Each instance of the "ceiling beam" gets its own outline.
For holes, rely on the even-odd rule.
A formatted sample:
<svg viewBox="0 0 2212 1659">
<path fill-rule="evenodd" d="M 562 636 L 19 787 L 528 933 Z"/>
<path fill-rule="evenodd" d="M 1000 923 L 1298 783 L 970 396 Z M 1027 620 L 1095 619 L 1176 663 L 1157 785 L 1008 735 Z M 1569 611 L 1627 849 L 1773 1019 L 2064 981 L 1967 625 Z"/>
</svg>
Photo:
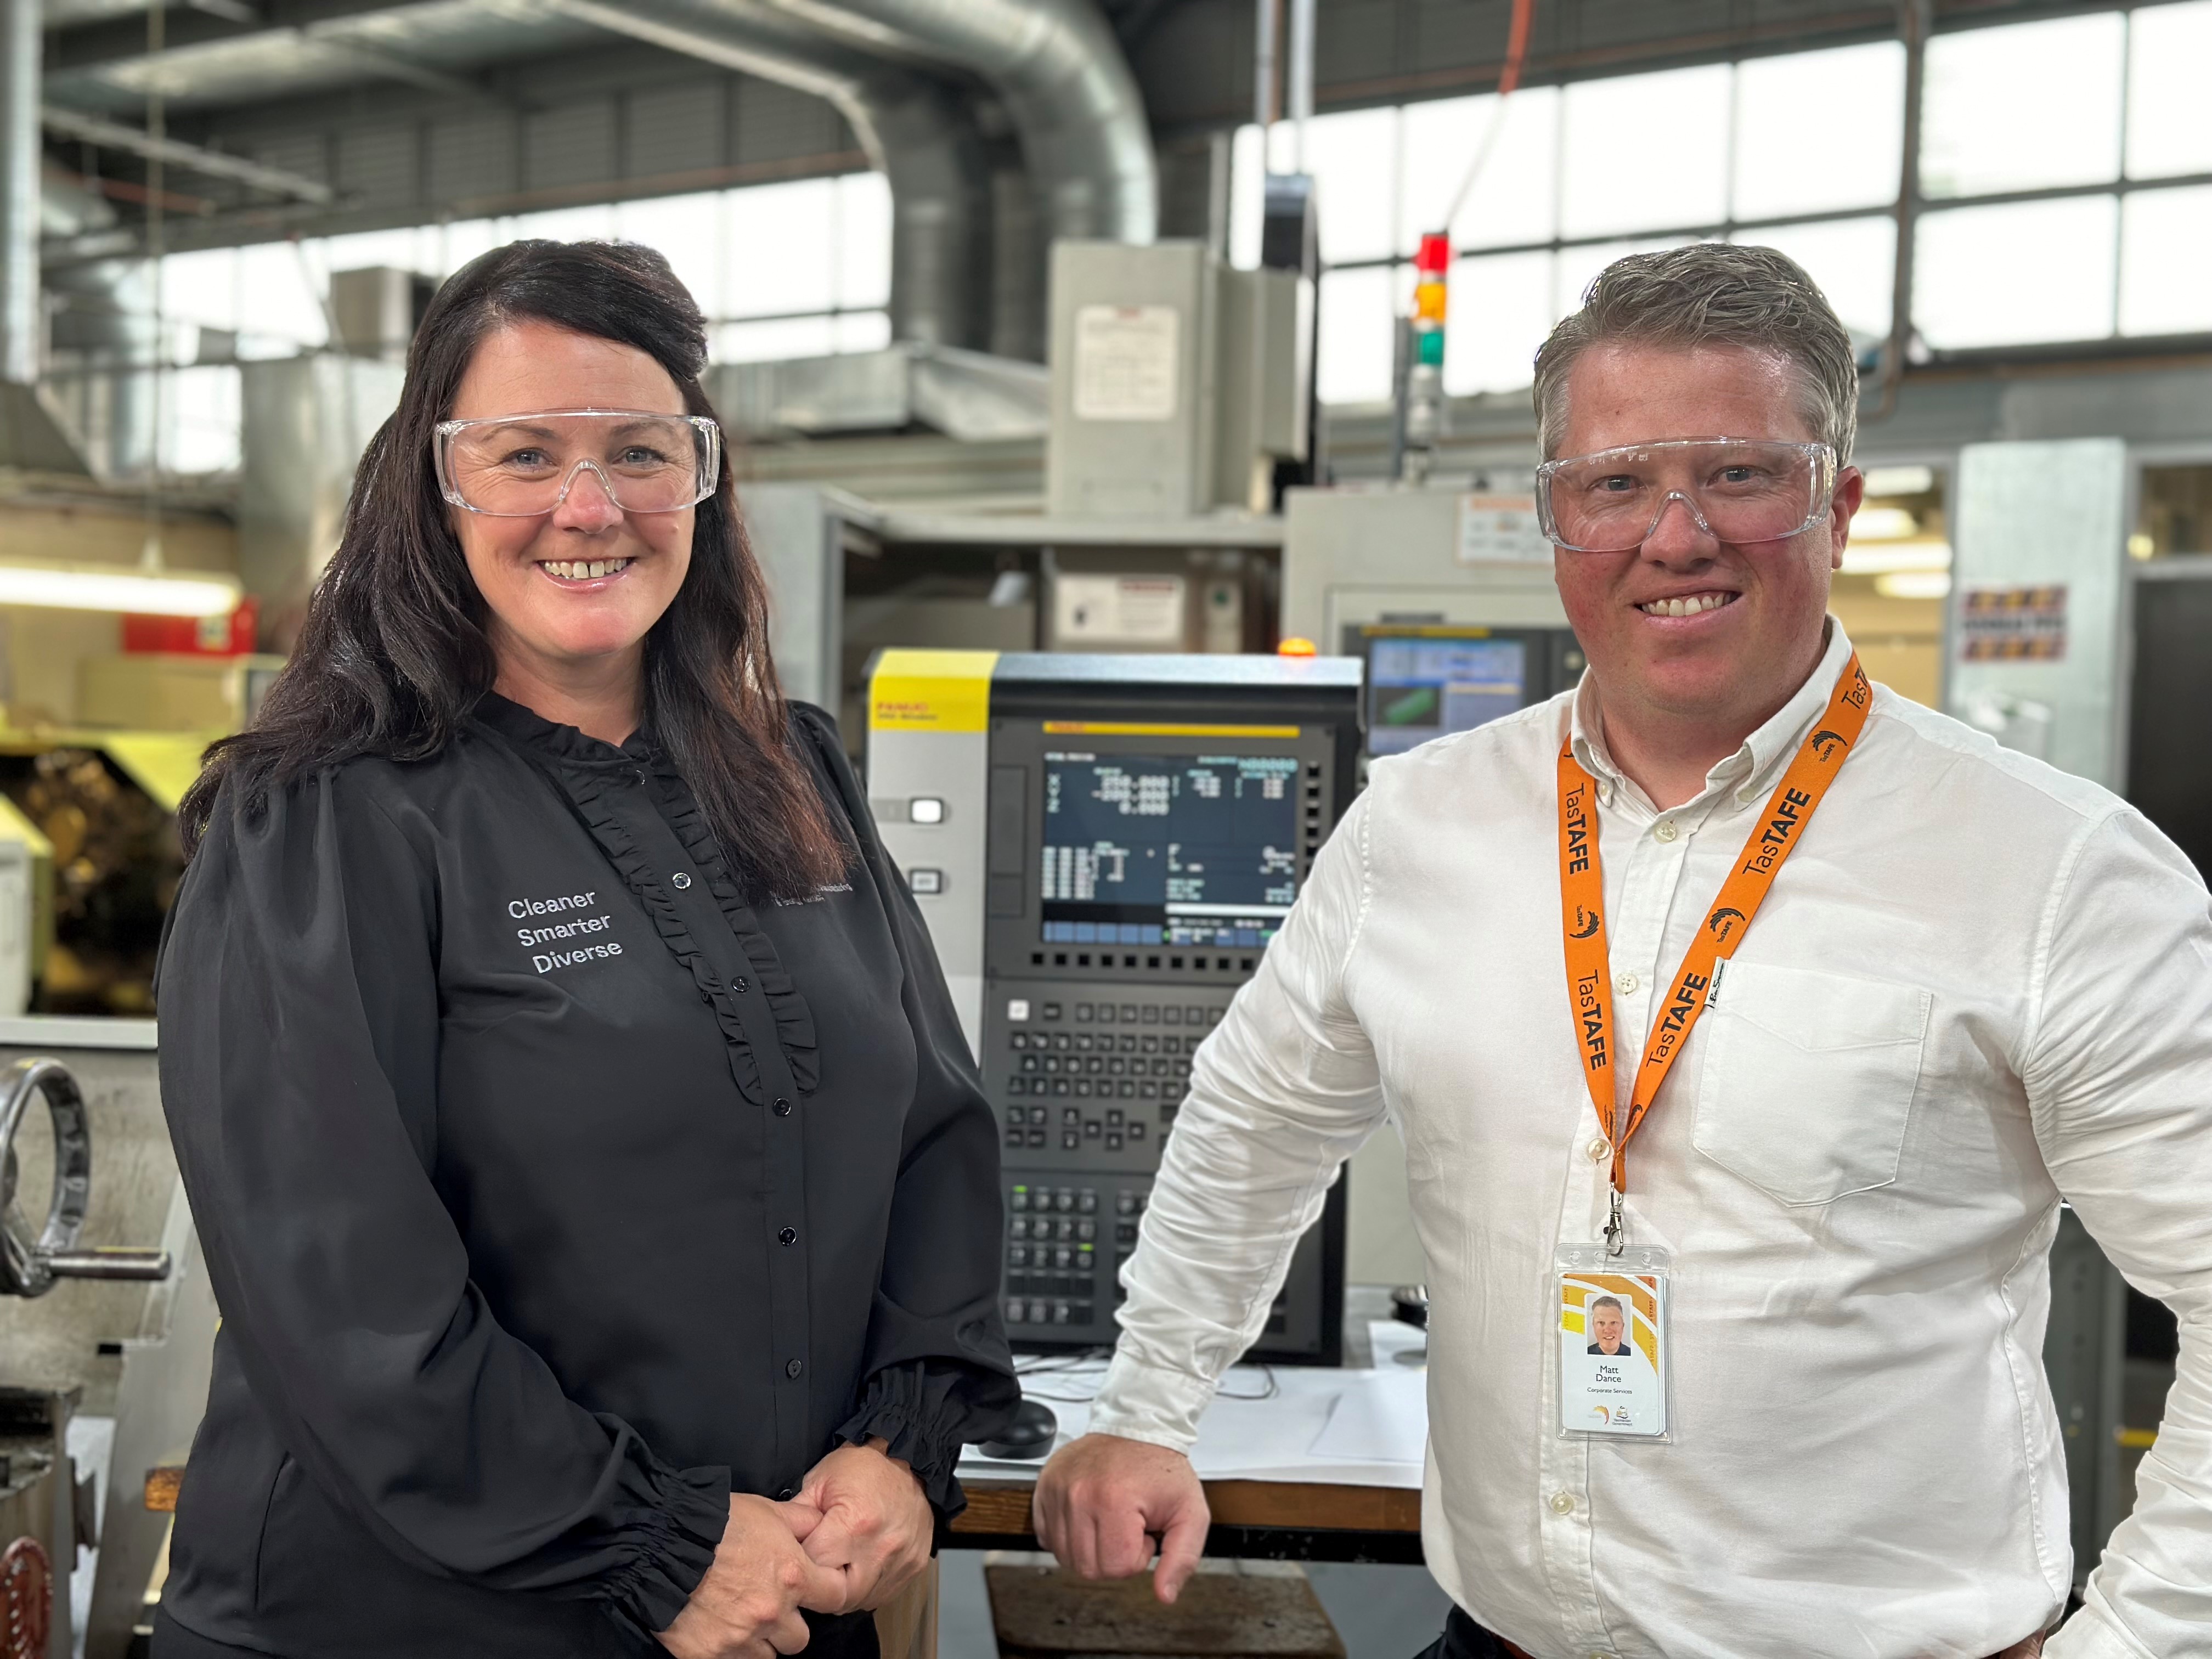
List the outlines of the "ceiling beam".
<svg viewBox="0 0 2212 1659">
<path fill-rule="evenodd" d="M 336 204 L 337 193 L 328 185 L 306 176 L 174 139 L 156 138 L 138 128 L 48 105 L 40 110 L 40 125 L 50 132 L 100 148 L 123 150 L 149 161 L 156 160 L 205 175 L 230 180 L 321 207 Z"/>
</svg>

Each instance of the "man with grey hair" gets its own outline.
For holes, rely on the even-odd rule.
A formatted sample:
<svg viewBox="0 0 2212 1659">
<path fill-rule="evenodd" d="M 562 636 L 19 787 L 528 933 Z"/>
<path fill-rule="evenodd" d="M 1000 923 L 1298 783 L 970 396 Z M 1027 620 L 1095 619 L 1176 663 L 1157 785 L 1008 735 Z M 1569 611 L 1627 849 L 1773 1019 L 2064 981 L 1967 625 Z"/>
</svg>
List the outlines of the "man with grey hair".
<svg viewBox="0 0 2212 1659">
<path fill-rule="evenodd" d="M 1158 1553 L 1158 1593 L 1171 1600 L 1196 1563 L 1208 1512 L 1186 1453 L 1218 1375 L 1258 1334 L 1291 1252 L 1344 1159 L 1388 1117 L 1402 1134 L 1431 1298 L 1425 1559 L 1455 1603 L 1438 1659 L 2017 1656 L 2142 1659 L 2212 1653 L 2212 927 L 2204 886 L 2180 854 L 2124 802 L 1869 683 L 1826 601 L 1863 486 L 1850 459 L 1858 386 L 1848 337 L 1806 273 L 1771 249 L 1707 245 L 1626 258 L 1604 272 L 1538 358 L 1539 511 L 1589 672 L 1575 692 L 1377 763 L 1253 979 L 1201 1049 L 1126 1279 L 1121 1339 L 1089 1427 L 1044 1470 L 1035 1507 L 1039 1535 L 1079 1574 L 1123 1576 Z M 2062 1195 L 2131 1279 L 2180 1316 L 2180 1376 L 2136 1493 L 2072 1619 L 2063 1440 L 2039 1358 Z M 1593 1355 L 1583 1318 L 1601 1291 L 1636 1310 L 1628 1351 Z"/>
</svg>

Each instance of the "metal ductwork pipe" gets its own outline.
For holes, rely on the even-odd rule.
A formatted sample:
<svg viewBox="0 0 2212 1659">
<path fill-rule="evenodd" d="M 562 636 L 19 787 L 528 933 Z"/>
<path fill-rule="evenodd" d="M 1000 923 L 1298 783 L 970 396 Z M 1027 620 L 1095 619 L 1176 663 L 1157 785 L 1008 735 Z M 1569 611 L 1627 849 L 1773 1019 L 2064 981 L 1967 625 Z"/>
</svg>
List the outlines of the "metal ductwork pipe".
<svg viewBox="0 0 2212 1659">
<path fill-rule="evenodd" d="M 0 380 L 20 386 L 31 386 L 39 376 L 41 336 L 39 291 L 40 169 L 42 145 L 40 119 L 42 38 L 40 0 L 0 0 Z"/>
<path fill-rule="evenodd" d="M 978 75 L 1003 99 L 1019 136 L 1050 236 L 1150 244 L 1158 234 L 1158 173 L 1141 95 L 1116 37 L 1091 0 L 772 0 L 780 9 L 843 33 L 858 46 L 910 49 Z"/>
<path fill-rule="evenodd" d="M 57 386 L 56 390 L 85 440 L 95 471 L 112 479 L 140 477 L 150 469 L 154 446 L 153 374 L 158 349 L 150 264 L 141 258 L 116 258 L 57 266 L 45 272 L 46 283 L 62 302 L 52 324 L 56 356 L 75 356 L 85 376 Z M 39 227 L 46 238 L 72 238 L 114 228 L 119 218 L 111 204 L 62 168 L 47 162 L 43 167 L 39 203 Z"/>
<path fill-rule="evenodd" d="M 988 165 L 982 140 L 951 91 L 938 80 L 836 39 L 771 9 L 734 0 L 539 0 L 544 9 L 678 52 L 822 96 L 839 110 L 890 186 L 894 215 L 890 319 L 895 338 L 957 347 L 980 347 L 986 340 L 991 244 Z"/>
</svg>

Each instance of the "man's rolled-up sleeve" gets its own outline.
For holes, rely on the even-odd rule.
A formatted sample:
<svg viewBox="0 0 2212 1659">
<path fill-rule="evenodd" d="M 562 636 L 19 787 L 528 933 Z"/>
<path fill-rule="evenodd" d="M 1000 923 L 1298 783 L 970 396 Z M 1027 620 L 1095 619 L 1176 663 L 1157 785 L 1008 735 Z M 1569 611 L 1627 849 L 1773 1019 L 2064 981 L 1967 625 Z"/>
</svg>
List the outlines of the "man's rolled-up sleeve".
<svg viewBox="0 0 2212 1659">
<path fill-rule="evenodd" d="M 2133 811 L 2118 811 L 2085 830 L 2065 879 L 2054 894 L 2027 1052 L 2021 1066 L 2042 1152 L 2059 1188 L 2127 1280 L 2172 1309 L 2180 1327 L 2178 1370 L 2155 1443 L 2140 1464 L 2134 1510 L 2115 1531 L 2087 1587 L 2086 1605 L 2047 1644 L 2050 1659 L 2170 1659 L 2212 1653 L 2212 914 L 2203 882 L 2180 852 Z"/>
<path fill-rule="evenodd" d="M 1300 1235 L 1317 1218 L 1340 1166 L 1383 1119 L 1376 1054 L 1346 1000 L 1345 978 L 1369 904 L 1369 794 L 1353 806 L 1320 854 L 1306 886 L 1251 980 L 1194 1057 L 1191 1088 L 1170 1135 L 1133 1256 L 1122 1272 L 1128 1298 L 1118 1313 L 1122 1335 L 1089 1422 L 1091 1430 L 1188 1450 L 1218 1377 L 1258 1338 Z"/>
</svg>

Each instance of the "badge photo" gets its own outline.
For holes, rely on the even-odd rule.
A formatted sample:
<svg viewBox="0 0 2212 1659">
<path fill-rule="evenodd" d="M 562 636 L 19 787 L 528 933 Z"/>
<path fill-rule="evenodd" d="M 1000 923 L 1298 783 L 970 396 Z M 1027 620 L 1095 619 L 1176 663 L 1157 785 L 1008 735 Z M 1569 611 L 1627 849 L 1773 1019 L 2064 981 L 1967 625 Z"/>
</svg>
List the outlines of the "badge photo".
<svg viewBox="0 0 2212 1659">
<path fill-rule="evenodd" d="M 1622 1272 L 1568 1265 L 1558 1274 L 1558 1306 L 1559 1430 L 1562 1434 L 1662 1438 L 1666 1436 L 1665 1311 L 1668 1277 L 1663 1269 Z"/>
</svg>

